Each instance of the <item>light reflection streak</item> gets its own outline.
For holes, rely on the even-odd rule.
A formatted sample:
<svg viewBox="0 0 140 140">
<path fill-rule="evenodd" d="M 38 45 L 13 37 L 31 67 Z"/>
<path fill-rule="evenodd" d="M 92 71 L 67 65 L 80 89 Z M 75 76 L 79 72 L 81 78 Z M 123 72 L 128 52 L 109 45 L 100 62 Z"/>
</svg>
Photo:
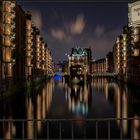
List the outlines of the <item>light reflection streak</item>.
<svg viewBox="0 0 140 140">
<path fill-rule="evenodd" d="M 37 120 L 41 120 L 41 97 L 38 93 L 37 98 L 37 108 L 36 106 L 37 111 L 36 109 L 37 113 L 36 112 L 37 117 L 36 115 Z M 39 134 L 41 131 L 41 121 L 37 121 L 37 130 Z"/>
<path fill-rule="evenodd" d="M 3 130 L 4 134 L 3 138 L 6 139 L 12 139 L 16 134 L 16 127 L 14 123 L 10 121 L 6 122 L 3 122 L 3 128 L 4 132 Z M 10 115 L 8 119 L 12 119 L 12 118 Z"/>
<path fill-rule="evenodd" d="M 89 92 L 89 88 L 87 84 L 82 85 L 84 86 L 74 85 L 72 87 L 68 86 L 64 86 L 67 88 L 65 88 L 67 95 L 65 95 L 65 96 L 68 106 L 69 111 L 71 111 L 77 115 L 81 115 L 79 114 L 86 115 L 88 112 L 88 104 Z"/>
<path fill-rule="evenodd" d="M 134 126 L 133 129 L 134 131 L 133 134 L 134 132 L 133 139 L 139 140 L 137 139 L 140 139 L 140 120 L 139 120 L 137 115 L 135 113 L 134 120 L 134 124 L 133 122 Z"/>
<path fill-rule="evenodd" d="M 128 108 L 127 99 L 125 91 L 123 91 L 122 102 L 122 118 L 127 118 L 128 116 Z M 124 134 L 127 134 L 128 130 L 128 120 L 124 120 L 122 121 L 123 125 L 123 130 Z"/>
<path fill-rule="evenodd" d="M 34 119 L 33 106 L 31 97 L 27 97 L 26 100 L 27 105 L 26 103 L 27 113 L 27 119 L 29 120 L 33 120 Z M 34 126 L 33 121 L 27 121 L 27 138 L 29 139 L 33 139 L 34 137 L 34 129 L 33 131 Z"/>
</svg>

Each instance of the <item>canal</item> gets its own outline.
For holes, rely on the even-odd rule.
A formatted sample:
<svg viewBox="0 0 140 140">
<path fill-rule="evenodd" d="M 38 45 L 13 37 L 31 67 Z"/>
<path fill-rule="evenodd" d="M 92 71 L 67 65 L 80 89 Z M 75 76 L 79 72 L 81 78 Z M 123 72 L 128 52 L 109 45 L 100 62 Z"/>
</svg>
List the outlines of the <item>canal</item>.
<svg viewBox="0 0 140 140">
<path fill-rule="evenodd" d="M 140 117 L 140 90 L 136 88 L 131 88 L 110 78 L 93 78 L 84 85 L 71 85 L 66 82 L 65 79 L 59 76 L 56 76 L 52 78 L 41 84 L 42 85 L 38 88 L 35 87 L 23 90 L 16 91 L 15 95 L 8 98 L 0 101 L 0 119 L 7 119 L 10 121 L 0 122 L 0 138 L 6 138 L 4 139 L 15 138 L 20 138 L 22 137 L 32 139 L 35 137 L 40 138 L 45 138 L 47 137 L 59 139 L 57 138 L 60 137 L 60 124 L 57 120 L 63 120 L 63 122 L 61 121 L 61 134 L 62 138 L 71 138 L 71 127 L 74 127 L 73 134 L 75 138 L 92 138 L 96 139 L 97 137 L 95 133 L 96 129 L 96 123 L 91 119 L 98 119 L 115 118 L 115 120 L 112 120 L 109 126 L 110 130 L 108 130 L 108 122 L 106 121 L 102 121 L 98 122 L 98 138 L 108 138 L 108 131 L 110 131 L 110 137 L 113 138 L 119 139 L 122 132 L 122 138 L 129 138 L 140 139 L 140 120 L 136 118 Z M 55 120 L 49 123 L 49 136 L 48 136 L 48 123 L 44 119 Z M 13 121 L 17 119 L 24 119 L 24 123 L 15 121 Z M 133 118 L 133 120 L 120 120 L 120 118 Z M 35 122 L 30 120 L 34 119 L 41 120 Z M 72 125 L 70 120 L 76 120 Z M 85 119 L 88 120 L 85 123 Z"/>
</svg>

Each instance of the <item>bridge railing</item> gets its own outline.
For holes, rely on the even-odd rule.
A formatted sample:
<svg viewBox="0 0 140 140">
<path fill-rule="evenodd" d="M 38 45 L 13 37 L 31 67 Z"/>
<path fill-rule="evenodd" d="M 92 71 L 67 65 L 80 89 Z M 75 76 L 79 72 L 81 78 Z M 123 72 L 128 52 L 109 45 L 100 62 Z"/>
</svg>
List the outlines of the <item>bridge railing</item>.
<svg viewBox="0 0 140 140">
<path fill-rule="evenodd" d="M 113 118 L 107 118 L 103 119 L 83 119 L 79 120 L 75 119 L 0 119 L 0 139 L 93 139 L 111 139 L 111 140 L 115 139 L 119 139 L 123 140 L 125 139 L 129 140 L 133 139 L 140 139 L 140 133 L 135 135 L 133 134 L 137 133 L 134 131 L 140 130 L 140 118 L 119 118 L 121 119 Z M 126 128 L 126 126 L 122 126 L 127 123 L 131 124 L 131 128 L 129 134 L 128 138 L 123 134 Z M 120 125 L 118 129 L 120 130 L 118 131 L 116 127 L 117 132 L 116 135 L 113 127 L 114 127 L 116 123 L 117 121 Z M 135 126 L 136 124 L 136 128 L 135 130 Z"/>
<path fill-rule="evenodd" d="M 117 76 L 117 73 L 113 73 L 105 72 L 100 72 L 96 73 L 91 73 L 88 75 L 95 76 Z"/>
</svg>

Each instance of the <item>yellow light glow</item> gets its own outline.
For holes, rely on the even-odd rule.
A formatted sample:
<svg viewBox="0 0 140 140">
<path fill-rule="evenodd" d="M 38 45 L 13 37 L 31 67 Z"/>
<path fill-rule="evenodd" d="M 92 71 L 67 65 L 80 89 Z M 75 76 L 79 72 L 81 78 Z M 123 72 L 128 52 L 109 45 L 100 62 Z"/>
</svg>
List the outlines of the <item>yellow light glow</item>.
<svg viewBox="0 0 140 140">
<path fill-rule="evenodd" d="M 10 24 L 11 22 L 11 18 L 9 14 L 5 14 L 5 23 L 6 23 Z"/>
<path fill-rule="evenodd" d="M 10 62 L 11 60 L 12 53 L 10 48 L 3 48 L 3 61 L 5 61 Z"/>
<path fill-rule="evenodd" d="M 27 20 L 26 22 L 26 26 L 28 30 L 31 30 L 31 20 Z"/>
<path fill-rule="evenodd" d="M 4 45 L 9 46 L 11 45 L 11 40 L 9 36 L 4 36 Z"/>
<path fill-rule="evenodd" d="M 11 6 L 9 2 L 5 2 L 4 5 L 4 11 L 9 12 L 11 12 Z"/>
</svg>

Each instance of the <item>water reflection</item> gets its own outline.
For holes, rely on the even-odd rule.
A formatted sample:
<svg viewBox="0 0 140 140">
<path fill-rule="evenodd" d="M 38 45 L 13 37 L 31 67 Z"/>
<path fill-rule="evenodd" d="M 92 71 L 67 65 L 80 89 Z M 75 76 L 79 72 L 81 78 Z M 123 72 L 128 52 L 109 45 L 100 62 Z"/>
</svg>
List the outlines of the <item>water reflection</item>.
<svg viewBox="0 0 140 140">
<path fill-rule="evenodd" d="M 16 132 L 16 128 L 14 124 L 14 123 L 9 120 L 10 121 L 3 122 L 3 133 L 4 131 L 3 138 L 6 139 L 10 139 L 15 136 Z M 6 118 L 8 119 L 12 119 L 12 117 L 8 117 L 10 118 Z"/>
<path fill-rule="evenodd" d="M 137 115 L 135 115 L 134 118 L 134 123 L 133 121 L 134 127 L 133 132 L 134 130 L 133 134 L 134 133 L 133 137 L 134 135 L 133 139 L 140 139 L 140 120 L 139 120 Z"/>
<path fill-rule="evenodd" d="M 140 119 L 139 121 L 140 113 L 140 109 L 138 109 L 138 107 L 140 104 L 140 94 L 139 96 L 140 89 L 130 89 L 128 86 L 121 83 L 118 83 L 111 79 L 101 78 L 96 78 L 92 80 L 91 84 L 94 90 L 100 93 L 100 92 L 106 95 L 105 96 L 106 100 L 113 104 L 116 108 L 116 118 L 118 119 L 117 121 L 117 125 L 119 129 L 122 127 L 123 135 L 123 137 L 126 137 L 136 139 L 140 139 Z M 133 124 L 131 120 L 123 119 L 121 121 L 121 118 L 127 118 L 129 117 L 134 118 L 134 120 Z"/>
<path fill-rule="evenodd" d="M 36 111 L 37 111 L 36 115 L 36 119 L 39 120 L 41 120 L 41 97 L 38 93 L 37 98 Z M 37 121 L 37 130 L 39 134 L 41 130 L 41 121 Z"/>
<path fill-rule="evenodd" d="M 34 114 L 33 105 L 31 97 L 27 97 L 29 98 L 26 98 L 26 102 L 27 114 L 27 119 L 29 120 L 33 120 L 34 118 Z M 27 121 L 27 130 L 26 128 L 27 132 L 27 138 L 29 139 L 33 139 L 34 135 L 34 131 L 33 133 L 34 129 L 33 131 L 34 126 L 32 125 L 34 125 L 33 121 Z"/>
<path fill-rule="evenodd" d="M 37 96 L 36 101 L 36 112 L 37 110 L 36 115 L 36 119 L 39 120 L 46 119 L 48 111 L 49 111 L 52 100 L 53 92 L 54 85 L 54 81 L 51 79 L 48 83 L 44 85 L 41 91 Z M 37 130 L 38 134 L 40 134 L 42 129 L 42 123 L 41 121 L 37 121 Z"/>
<path fill-rule="evenodd" d="M 140 97 L 139 93 L 140 93 L 138 89 L 131 89 L 127 86 L 121 83 L 119 83 L 112 79 L 102 78 L 93 78 L 90 83 L 87 83 L 83 85 L 71 85 L 66 82 L 64 78 L 57 79 L 51 79 L 42 85 L 42 87 L 37 91 L 32 90 L 28 90 L 28 93 L 20 94 L 18 96 L 4 102 L 1 102 L 0 107 L 0 114 L 1 118 L 5 118 L 13 120 L 17 118 L 31 119 L 35 119 L 42 120 L 48 118 L 56 118 L 60 116 L 56 113 L 59 113 L 61 118 L 78 118 L 76 119 L 85 118 L 95 118 L 108 117 L 106 118 L 114 117 L 118 119 L 115 124 L 118 130 L 122 127 L 123 136 L 124 138 L 140 139 L 140 120 L 138 119 L 140 116 L 140 108 L 139 110 L 140 102 Z M 3 136 L 4 139 L 9 139 L 17 136 L 20 129 L 22 132 L 22 127 L 17 126 L 20 124 L 10 121 L 0 123 L 0 136 Z M 35 134 L 41 136 L 43 131 L 46 127 L 46 124 L 43 123 L 43 121 L 38 121 L 35 123 L 31 121 L 26 122 L 24 127 L 25 129 L 25 137 L 32 140 Z M 77 122 L 77 124 L 80 127 L 84 126 L 84 122 Z M 129 117 L 134 118 L 134 120 L 125 120 L 120 118 L 127 118 Z M 117 129 L 113 128 L 113 132 Z M 62 114 L 60 114 L 61 110 Z"/>
<path fill-rule="evenodd" d="M 85 84 L 83 85 L 73 85 L 69 86 L 67 83 L 65 86 L 65 98 L 67 102 L 69 111 L 75 113 L 77 115 L 86 115 L 88 113 L 88 109 L 90 100 L 89 99 L 91 95 L 92 92 L 91 91 L 90 85 Z"/>
</svg>

